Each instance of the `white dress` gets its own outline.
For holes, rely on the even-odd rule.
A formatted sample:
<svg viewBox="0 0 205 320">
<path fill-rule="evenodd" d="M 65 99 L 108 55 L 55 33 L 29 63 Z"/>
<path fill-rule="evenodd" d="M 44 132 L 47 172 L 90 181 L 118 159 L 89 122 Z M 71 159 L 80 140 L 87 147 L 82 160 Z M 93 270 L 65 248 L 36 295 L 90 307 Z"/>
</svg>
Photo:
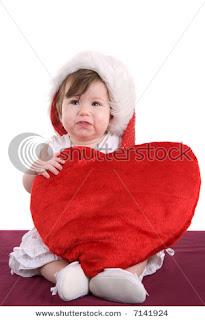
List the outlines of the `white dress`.
<svg viewBox="0 0 205 320">
<path fill-rule="evenodd" d="M 12 274 L 15 273 L 23 277 L 31 277 L 36 275 L 40 275 L 40 267 L 52 261 L 61 260 L 61 258 L 49 251 L 49 249 L 43 242 L 38 232 L 35 227 L 25 234 L 22 238 L 21 243 L 19 247 L 14 247 L 12 253 L 10 253 L 9 264 Z M 108 153 L 113 152 L 119 147 L 121 142 L 121 138 L 115 135 L 112 135 L 108 133 L 100 143 L 96 149 L 103 153 Z M 146 266 L 141 276 L 141 280 L 145 275 L 150 275 L 154 273 L 162 267 L 163 262 L 165 254 L 163 249 L 162 251 L 149 258 Z M 73 146 L 69 138 L 68 134 L 62 136 L 58 135 L 54 136 L 48 143 L 53 153 L 59 152 L 60 150 Z M 167 250 L 169 254 L 173 254 L 173 251 L 169 251 Z"/>
</svg>

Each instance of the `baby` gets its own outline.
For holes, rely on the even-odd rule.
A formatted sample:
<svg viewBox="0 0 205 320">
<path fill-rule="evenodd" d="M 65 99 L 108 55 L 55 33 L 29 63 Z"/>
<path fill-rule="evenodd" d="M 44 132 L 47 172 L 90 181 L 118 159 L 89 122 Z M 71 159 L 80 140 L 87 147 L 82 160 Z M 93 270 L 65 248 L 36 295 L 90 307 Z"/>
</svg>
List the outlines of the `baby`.
<svg viewBox="0 0 205 320">
<path fill-rule="evenodd" d="M 49 172 L 58 175 L 66 161 L 59 157 L 60 151 L 73 146 L 84 146 L 99 150 L 100 152 L 107 153 L 113 152 L 122 146 L 127 147 L 135 144 L 134 133 L 134 107 L 135 97 L 133 81 L 122 63 L 114 58 L 94 52 L 83 52 L 74 57 L 59 73 L 56 79 L 51 110 L 51 121 L 58 134 L 49 141 L 48 146 L 43 148 L 39 158 L 23 176 L 23 185 L 29 193 L 36 175 L 43 175 L 46 179 L 50 178 Z M 119 268 L 108 268 L 91 279 L 86 276 L 78 260 L 72 263 L 53 254 L 43 242 L 35 227 L 23 236 L 20 247 L 15 247 L 10 256 L 9 265 L 12 272 L 24 277 L 28 277 L 36 275 L 41 275 L 57 286 L 51 288 L 52 294 L 58 293 L 63 300 L 69 301 L 88 294 L 90 290 L 96 296 L 108 300 L 125 303 L 142 303 L 146 298 L 147 293 L 142 283 L 143 276 L 153 273 L 163 265 L 164 251 L 160 252 L 147 260 L 123 270 Z"/>
</svg>

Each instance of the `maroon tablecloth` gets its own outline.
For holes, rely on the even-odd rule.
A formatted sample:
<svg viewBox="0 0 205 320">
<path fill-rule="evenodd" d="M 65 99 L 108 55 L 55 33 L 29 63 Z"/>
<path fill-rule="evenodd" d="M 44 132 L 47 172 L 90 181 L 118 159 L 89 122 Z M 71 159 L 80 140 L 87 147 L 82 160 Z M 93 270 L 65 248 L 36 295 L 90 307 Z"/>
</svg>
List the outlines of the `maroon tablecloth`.
<svg viewBox="0 0 205 320">
<path fill-rule="evenodd" d="M 141 306 L 201 306 L 205 305 L 205 231 L 187 231 L 184 235 L 173 247 L 176 254 L 172 257 L 167 254 L 162 268 L 154 274 L 150 276 L 144 277 L 143 283 L 149 294 L 146 300 Z M 0 278 L 0 304 L 4 306 L 61 306 L 65 305 L 72 306 L 114 306 L 125 305 L 100 299 L 90 295 L 68 302 L 61 300 L 58 295 L 52 296 L 50 292 L 51 283 L 42 277 L 38 276 L 30 278 L 23 278 L 16 275 L 11 275 L 9 265 L 8 267 L 9 254 L 13 249 L 13 247 L 20 245 L 21 237 L 26 231 L 2 230 L 0 233 L 0 263 L 1 267 Z"/>
</svg>

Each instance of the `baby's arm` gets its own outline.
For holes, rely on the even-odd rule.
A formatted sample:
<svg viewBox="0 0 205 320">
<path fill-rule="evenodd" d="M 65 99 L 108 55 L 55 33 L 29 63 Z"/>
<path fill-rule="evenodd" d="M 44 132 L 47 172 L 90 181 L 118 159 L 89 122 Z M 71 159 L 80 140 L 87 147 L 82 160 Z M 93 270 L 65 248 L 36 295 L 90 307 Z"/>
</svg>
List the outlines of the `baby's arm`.
<svg viewBox="0 0 205 320">
<path fill-rule="evenodd" d="M 51 157 L 48 153 L 48 146 L 45 146 L 41 151 L 39 158 L 36 162 L 33 163 L 29 170 L 26 171 L 23 176 L 23 184 L 26 191 L 30 193 L 31 191 L 32 185 L 34 180 L 37 175 L 43 175 L 46 179 L 50 178 L 50 174 L 46 171 L 48 170 L 54 174 L 57 175 L 62 169 L 63 168 L 61 164 L 65 164 L 65 160 L 62 159 L 57 156 L 61 153 L 57 153 L 55 154 Z"/>
</svg>

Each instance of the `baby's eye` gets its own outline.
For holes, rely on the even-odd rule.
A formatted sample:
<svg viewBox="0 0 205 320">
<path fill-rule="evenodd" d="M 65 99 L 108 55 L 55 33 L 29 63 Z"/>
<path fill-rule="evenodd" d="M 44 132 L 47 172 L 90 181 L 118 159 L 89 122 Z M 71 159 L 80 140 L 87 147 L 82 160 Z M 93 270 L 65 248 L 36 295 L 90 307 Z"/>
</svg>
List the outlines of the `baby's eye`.
<svg viewBox="0 0 205 320">
<path fill-rule="evenodd" d="M 80 102 L 77 100 L 71 100 L 70 103 L 74 105 L 76 105 Z"/>
<path fill-rule="evenodd" d="M 95 106 L 101 105 L 100 104 L 100 103 L 96 101 L 95 101 L 91 104 Z"/>
</svg>

